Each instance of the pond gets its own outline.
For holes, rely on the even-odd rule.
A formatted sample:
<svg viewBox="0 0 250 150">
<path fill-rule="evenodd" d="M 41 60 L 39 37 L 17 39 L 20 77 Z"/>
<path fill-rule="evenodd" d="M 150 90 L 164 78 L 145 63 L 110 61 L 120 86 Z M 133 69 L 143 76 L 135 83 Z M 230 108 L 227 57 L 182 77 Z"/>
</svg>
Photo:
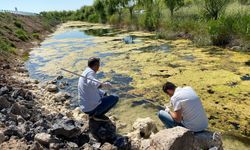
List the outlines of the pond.
<svg viewBox="0 0 250 150">
<path fill-rule="evenodd" d="M 128 124 L 127 126 L 119 129 L 119 132 L 126 133 L 130 131 L 133 122 L 140 117 L 152 117 L 160 130 L 163 126 L 156 114 L 160 106 L 168 103 L 168 97 L 161 90 L 162 84 L 167 81 L 173 82 L 180 86 L 191 86 L 196 90 L 202 101 L 208 115 L 210 128 L 212 130 L 224 131 L 226 133 L 236 133 L 242 137 L 250 137 L 250 82 L 249 77 L 250 69 L 249 65 L 250 55 L 242 53 L 230 51 L 216 47 L 195 47 L 190 40 L 172 40 L 155 39 L 153 33 L 137 32 L 130 32 L 122 30 L 114 29 L 106 25 L 74 22 L 68 22 L 59 27 L 53 34 L 42 42 L 40 47 L 34 48 L 30 53 L 29 60 L 25 63 L 31 78 L 37 79 L 43 81 L 51 80 L 60 75 L 66 77 L 60 82 L 66 82 L 70 85 L 60 90 L 69 92 L 73 97 L 71 101 L 71 108 L 78 106 L 77 93 L 77 87 L 78 77 L 61 71 L 61 67 L 79 73 L 83 71 L 86 66 L 88 58 L 95 56 L 101 58 L 101 66 L 100 71 L 97 76 L 101 81 L 110 81 L 116 88 L 108 92 L 120 95 L 120 101 L 110 114 L 116 116 L 120 122 Z M 228 149 L 246 149 L 250 145 L 245 141 L 230 135 L 224 136 L 225 146 Z M 150 100 L 156 104 L 156 106 L 146 102 L 145 100 Z M 231 143 L 237 143 L 235 148 Z"/>
</svg>

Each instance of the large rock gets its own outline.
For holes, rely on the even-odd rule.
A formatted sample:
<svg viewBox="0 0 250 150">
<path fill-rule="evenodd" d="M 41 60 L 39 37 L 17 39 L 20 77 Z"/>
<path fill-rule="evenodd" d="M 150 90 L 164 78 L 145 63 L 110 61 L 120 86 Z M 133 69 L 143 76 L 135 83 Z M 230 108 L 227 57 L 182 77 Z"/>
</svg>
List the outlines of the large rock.
<svg viewBox="0 0 250 150">
<path fill-rule="evenodd" d="M 221 150 L 223 149 L 222 145 L 223 145 L 222 141 L 221 136 L 219 133 L 213 132 L 206 131 L 199 133 L 195 133 L 194 136 L 194 144 L 193 144 L 195 149 L 209 149 L 215 147 L 218 149 L 216 150 Z"/>
<path fill-rule="evenodd" d="M 95 139 L 97 139 L 98 142 L 105 143 L 105 142 L 112 143 L 116 140 L 116 126 L 110 121 L 112 120 L 106 121 L 108 122 L 96 121 L 92 119 L 90 119 L 89 122 L 89 127 L 90 131 Z"/>
<path fill-rule="evenodd" d="M 0 144 L 4 142 L 5 141 L 5 137 L 3 133 L 1 131 L 0 134 Z"/>
<path fill-rule="evenodd" d="M 192 132 L 185 128 L 181 127 L 174 127 L 176 128 L 167 129 L 159 131 L 158 133 L 152 136 L 152 141 L 151 139 L 150 147 L 151 149 L 164 150 L 181 150 L 179 149 L 186 150 L 192 150 L 193 138 L 194 137 Z"/>
<path fill-rule="evenodd" d="M 40 143 L 40 144 L 48 147 L 50 143 L 55 143 L 58 141 L 49 134 L 47 133 L 39 133 L 37 134 L 36 134 L 34 138 L 35 140 L 36 141 Z"/>
<path fill-rule="evenodd" d="M 69 93 L 65 92 L 60 92 L 56 94 L 54 98 L 55 101 L 58 102 L 63 102 L 70 98 L 71 96 Z"/>
<path fill-rule="evenodd" d="M 136 131 L 138 131 L 140 137 L 147 138 L 149 138 L 151 134 L 152 133 L 156 133 L 158 131 L 155 123 L 151 118 L 147 117 L 148 118 L 138 118 L 134 124 L 133 125 L 133 129 Z"/>
<path fill-rule="evenodd" d="M 25 97 L 25 91 L 22 89 L 18 89 L 14 90 L 15 91 L 11 94 L 11 98 L 12 97 L 15 99 L 19 97 L 20 96 L 21 97 Z"/>
<path fill-rule="evenodd" d="M 58 136 L 56 137 L 61 137 L 69 139 L 69 138 L 73 138 L 79 136 L 81 133 L 81 129 L 76 125 L 74 120 L 66 119 L 61 119 L 63 120 L 58 120 L 57 123 L 54 124 L 51 130 L 51 132 L 52 134 Z"/>
<path fill-rule="evenodd" d="M 52 84 L 48 84 L 50 85 L 46 85 L 48 86 L 46 87 L 47 91 L 52 92 L 57 92 L 58 90 L 58 89 L 57 85 Z"/>
<path fill-rule="evenodd" d="M 11 125 L 7 127 L 8 128 L 4 130 L 4 135 L 9 137 L 14 136 L 19 137 L 19 138 L 23 137 L 23 136 L 20 130 L 14 125 Z"/>
<path fill-rule="evenodd" d="M 11 104 L 7 99 L 6 97 L 0 96 L 0 110 L 6 108 L 8 108 L 12 105 Z"/>
<path fill-rule="evenodd" d="M 0 89 L 0 95 L 7 94 L 8 94 L 9 90 L 10 89 L 6 86 L 2 87 Z"/>
<path fill-rule="evenodd" d="M 156 134 L 151 137 L 152 138 L 151 140 L 149 149 L 166 150 L 180 150 L 178 149 L 187 150 L 195 150 L 206 149 L 215 148 L 215 147 L 219 150 L 223 150 L 221 139 L 221 137 L 215 135 L 211 132 L 206 131 L 199 133 L 195 133 L 195 134 L 191 131 L 185 128 L 181 127 L 176 127 L 174 128 L 162 130 Z"/>
<path fill-rule="evenodd" d="M 14 103 L 11 107 L 10 112 L 16 115 L 20 115 L 21 116 L 25 119 L 26 119 L 26 120 L 30 118 L 29 110 L 24 106 L 22 105 L 17 104 L 19 103 Z"/>
</svg>

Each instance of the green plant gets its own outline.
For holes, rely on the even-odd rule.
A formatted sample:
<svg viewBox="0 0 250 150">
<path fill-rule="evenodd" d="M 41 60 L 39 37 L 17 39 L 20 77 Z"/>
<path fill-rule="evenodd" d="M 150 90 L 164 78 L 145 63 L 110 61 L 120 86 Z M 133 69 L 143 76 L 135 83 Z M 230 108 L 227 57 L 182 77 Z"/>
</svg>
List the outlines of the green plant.
<svg viewBox="0 0 250 150">
<path fill-rule="evenodd" d="M 164 0 L 167 7 L 169 9 L 171 13 L 171 17 L 173 17 L 174 11 L 178 10 L 178 9 L 184 5 L 184 0 Z"/>
<path fill-rule="evenodd" d="M 19 28 L 23 28 L 23 27 L 20 21 L 16 21 L 15 20 L 14 25 Z"/>
<path fill-rule="evenodd" d="M 10 42 L 2 38 L 0 38 L 0 51 L 10 52 L 14 52 L 15 50 L 15 49 Z"/>
<path fill-rule="evenodd" d="M 243 5 L 249 5 L 250 4 L 250 0 L 238 0 L 239 3 Z"/>
<path fill-rule="evenodd" d="M 102 23 L 106 23 L 107 19 L 107 17 L 105 11 L 105 6 L 103 2 L 104 1 L 98 0 L 95 1 L 93 7 L 94 5 L 95 10 L 98 14 L 99 18 L 99 21 Z"/>
<path fill-rule="evenodd" d="M 217 20 L 222 14 L 226 8 L 227 5 L 229 4 L 230 0 L 204 0 L 204 13 L 205 17 L 210 18 L 208 19 L 213 19 Z"/>
<path fill-rule="evenodd" d="M 94 14 L 89 15 L 87 19 L 87 21 L 97 23 L 99 21 L 99 17 L 98 14 L 94 13 Z"/>
<path fill-rule="evenodd" d="M 27 34 L 28 33 L 21 29 L 19 29 L 15 31 L 16 36 L 23 41 L 27 41 L 29 38 Z"/>
<path fill-rule="evenodd" d="M 213 45 L 222 46 L 229 44 L 232 38 L 232 30 L 229 29 L 232 28 L 231 24 L 229 22 L 225 22 L 225 21 L 223 18 L 222 20 L 216 21 L 217 20 L 213 21 L 210 21 L 209 26 L 209 32 Z"/>
<path fill-rule="evenodd" d="M 33 32 L 32 37 L 39 40 L 40 38 L 39 33 L 34 33 Z"/>
</svg>

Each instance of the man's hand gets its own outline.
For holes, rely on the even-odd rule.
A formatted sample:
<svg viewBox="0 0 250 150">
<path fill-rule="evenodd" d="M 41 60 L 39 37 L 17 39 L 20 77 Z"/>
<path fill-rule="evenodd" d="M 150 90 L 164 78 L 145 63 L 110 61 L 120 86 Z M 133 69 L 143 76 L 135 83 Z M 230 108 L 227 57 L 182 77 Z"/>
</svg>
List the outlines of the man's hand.
<svg viewBox="0 0 250 150">
<path fill-rule="evenodd" d="M 164 106 L 166 107 L 165 110 L 165 111 L 169 113 L 170 111 L 170 110 L 168 106 Z"/>
<path fill-rule="evenodd" d="M 112 88 L 112 84 L 108 82 L 105 82 L 101 84 L 102 87 L 108 89 Z"/>
</svg>

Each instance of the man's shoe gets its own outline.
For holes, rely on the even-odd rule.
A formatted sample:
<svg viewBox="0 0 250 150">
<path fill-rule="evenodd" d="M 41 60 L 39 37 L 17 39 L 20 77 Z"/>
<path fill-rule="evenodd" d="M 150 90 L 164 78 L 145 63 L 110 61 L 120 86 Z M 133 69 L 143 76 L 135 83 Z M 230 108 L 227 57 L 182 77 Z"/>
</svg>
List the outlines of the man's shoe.
<svg viewBox="0 0 250 150">
<path fill-rule="evenodd" d="M 93 118 L 92 119 L 96 121 L 109 122 L 109 118 L 107 116 L 103 115 L 104 116 L 93 116 Z"/>
</svg>

